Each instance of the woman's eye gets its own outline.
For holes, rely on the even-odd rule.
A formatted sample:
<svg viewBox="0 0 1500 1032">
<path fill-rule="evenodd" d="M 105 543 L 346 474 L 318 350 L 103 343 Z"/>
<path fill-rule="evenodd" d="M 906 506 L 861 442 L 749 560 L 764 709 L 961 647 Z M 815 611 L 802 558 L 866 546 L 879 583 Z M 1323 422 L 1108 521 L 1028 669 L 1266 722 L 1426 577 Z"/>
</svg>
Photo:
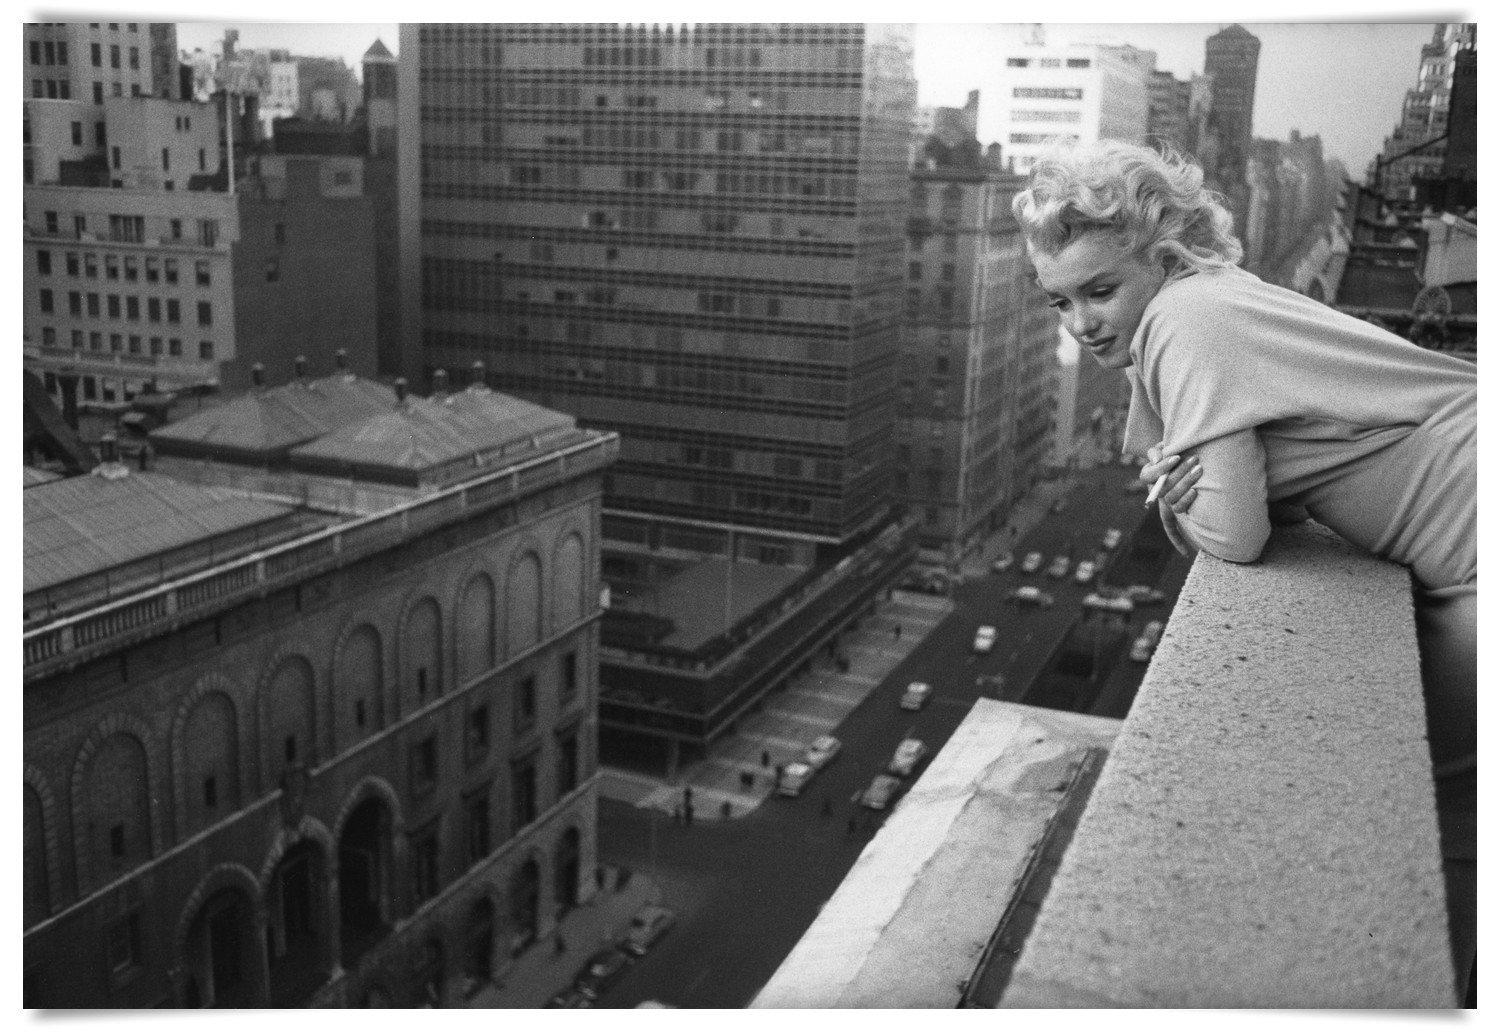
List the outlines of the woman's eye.
<svg viewBox="0 0 1500 1032">
<path fill-rule="evenodd" d="M 1112 286 L 1096 288 L 1090 295 L 1093 298 L 1102 300 L 1111 297 L 1116 288 Z"/>
<path fill-rule="evenodd" d="M 1048 306 L 1057 310 L 1062 310 L 1066 309 L 1068 302 L 1062 298 L 1054 298 L 1048 300 Z"/>
</svg>

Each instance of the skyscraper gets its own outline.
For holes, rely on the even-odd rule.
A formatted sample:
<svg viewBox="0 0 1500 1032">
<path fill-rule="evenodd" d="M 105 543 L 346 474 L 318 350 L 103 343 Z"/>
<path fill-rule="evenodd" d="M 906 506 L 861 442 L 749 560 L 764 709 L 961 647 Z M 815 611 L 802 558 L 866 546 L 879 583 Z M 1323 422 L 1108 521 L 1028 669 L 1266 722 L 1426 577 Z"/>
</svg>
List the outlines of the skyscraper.
<svg viewBox="0 0 1500 1032">
<path fill-rule="evenodd" d="M 1261 40 L 1239 25 L 1234 24 L 1208 38 L 1205 45 L 1205 74 L 1213 78 L 1213 102 L 1209 118 L 1211 129 L 1218 135 L 1220 168 L 1228 170 L 1225 182 L 1238 181 L 1243 177 L 1245 163 L 1250 154 L 1256 81 Z"/>
</svg>

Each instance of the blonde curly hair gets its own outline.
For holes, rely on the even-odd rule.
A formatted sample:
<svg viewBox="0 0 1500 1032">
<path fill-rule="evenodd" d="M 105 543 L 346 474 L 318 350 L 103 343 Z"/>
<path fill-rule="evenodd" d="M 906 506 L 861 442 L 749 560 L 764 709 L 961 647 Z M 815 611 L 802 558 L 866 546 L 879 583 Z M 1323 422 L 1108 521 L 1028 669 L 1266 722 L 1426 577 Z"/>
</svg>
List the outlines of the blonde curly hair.
<svg viewBox="0 0 1500 1032">
<path fill-rule="evenodd" d="M 1104 231 L 1132 253 L 1165 260 L 1169 277 L 1177 278 L 1194 271 L 1237 265 L 1244 251 L 1233 232 L 1233 219 L 1220 196 L 1204 188 L 1202 168 L 1181 155 L 1111 140 L 1102 140 L 1092 144 L 1053 149 L 1040 157 L 1030 171 L 1029 188 L 1015 196 L 1011 207 L 1031 250 L 1054 255 L 1083 234 Z"/>
</svg>

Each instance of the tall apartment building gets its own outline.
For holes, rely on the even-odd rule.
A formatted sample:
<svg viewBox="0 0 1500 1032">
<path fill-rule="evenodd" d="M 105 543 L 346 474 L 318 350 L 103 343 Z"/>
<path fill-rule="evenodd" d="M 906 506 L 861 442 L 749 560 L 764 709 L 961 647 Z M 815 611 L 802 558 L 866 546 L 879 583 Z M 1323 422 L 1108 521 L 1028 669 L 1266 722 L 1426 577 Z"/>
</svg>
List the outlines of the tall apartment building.
<svg viewBox="0 0 1500 1032">
<path fill-rule="evenodd" d="M 1150 105 L 1150 80 L 1155 54 L 1128 46 L 1027 44 L 1005 55 L 1001 74 L 1002 142 L 1011 170 L 1026 174 L 1037 156 L 1056 143 L 1087 142 L 1105 138 L 1144 143 L 1148 129 Z"/>
<path fill-rule="evenodd" d="M 1252 155 L 1254 99 L 1261 40 L 1236 23 L 1209 37 L 1205 44 L 1205 74 L 1212 79 L 1213 99 L 1209 117 L 1209 128 L 1217 148 L 1216 165 L 1207 170 L 1210 184 L 1223 193 L 1234 216 L 1237 235 L 1244 237 L 1248 230 L 1249 192 L 1247 181 L 1247 163 Z"/>
<path fill-rule="evenodd" d="M 74 100 L 100 108 L 107 98 L 150 96 L 180 99 L 175 24 L 165 23 L 57 23 L 25 23 L 23 35 L 26 58 L 22 76 L 28 86 L 24 95 L 34 100 Z"/>
<path fill-rule="evenodd" d="M 998 153 L 982 159 L 974 134 L 976 110 L 937 109 L 939 121 L 961 121 L 967 138 L 954 147 L 949 141 L 957 132 L 934 134 L 913 169 L 908 244 L 907 316 L 901 365 L 898 434 L 898 493 L 919 517 L 925 561 L 955 570 L 961 557 L 1007 519 L 1010 506 L 1039 476 L 1046 449 L 1037 438 L 1023 445 L 1018 430 L 1029 423 L 1026 407 L 1045 403 L 1049 390 L 1028 394 L 1022 369 L 1037 365 L 1035 353 L 1041 352 L 1044 368 L 1056 344 L 1054 318 L 1034 319 L 1037 309 L 1048 315 L 1043 297 L 1029 281 L 1030 270 L 1009 203 L 1026 181 L 998 168 Z"/>
<path fill-rule="evenodd" d="M 610 577 L 661 582 L 667 554 L 721 558 L 735 583 L 723 623 L 734 624 L 751 576 L 733 577 L 742 564 L 791 580 L 876 534 L 891 520 L 895 384 L 900 332 L 909 128 L 914 97 L 908 27 L 807 24 L 691 25 L 403 25 L 400 123 L 420 130 L 401 137 L 405 278 L 409 341 L 418 331 L 426 366 L 456 370 L 483 359 L 497 387 L 577 415 L 582 424 L 619 431 L 623 449 L 606 487 Z M 707 734 L 730 718 L 726 710 L 701 724 Z M 726 690 L 741 705 L 748 681 Z"/>
<path fill-rule="evenodd" d="M 1463 23 L 1435 24 L 1431 41 L 1422 47 L 1416 85 L 1406 92 L 1399 120 L 1392 133 L 1384 141 L 1381 154 L 1370 170 L 1370 182 L 1387 197 L 1396 200 L 1410 200 L 1415 196 L 1414 181 L 1443 179 L 1444 161 L 1448 146 L 1449 118 L 1455 78 L 1461 55 L 1476 47 L 1476 25 Z"/>
<path fill-rule="evenodd" d="M 601 478 L 617 447 L 615 435 L 579 430 L 571 418 L 480 387 L 422 398 L 341 372 L 253 390 L 155 432 L 153 468 L 125 468 L 109 454 L 91 476 L 29 479 L 25 498 L 24 755 L 24 1005 L 72 1008 L 460 1005 L 465 987 L 487 983 L 548 937 L 558 918 L 595 892 L 595 719 Z"/>
<path fill-rule="evenodd" d="M 1181 153 L 1189 151 L 1190 114 L 1192 81 L 1178 79 L 1168 70 L 1152 70 L 1149 82 L 1149 107 L 1147 140 L 1152 146 L 1166 147 Z"/>
</svg>

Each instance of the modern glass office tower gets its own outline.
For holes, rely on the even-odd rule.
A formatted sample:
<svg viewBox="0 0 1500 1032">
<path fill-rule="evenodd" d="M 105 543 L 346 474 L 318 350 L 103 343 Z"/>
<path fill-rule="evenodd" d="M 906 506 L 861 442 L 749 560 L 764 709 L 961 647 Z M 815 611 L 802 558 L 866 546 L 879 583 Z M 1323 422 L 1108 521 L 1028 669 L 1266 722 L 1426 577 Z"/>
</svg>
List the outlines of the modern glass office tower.
<svg viewBox="0 0 1500 1032">
<path fill-rule="evenodd" d="M 909 28 L 850 24 L 629 25 L 435 24 L 402 27 L 403 100 L 420 125 L 419 162 L 403 169 L 404 204 L 419 208 L 419 247 L 423 362 L 458 376 L 476 360 L 487 362 L 493 386 L 575 414 L 583 423 L 620 430 L 624 450 L 607 489 L 611 536 L 644 538 L 663 525 L 726 524 L 746 531 L 741 555 L 796 563 L 812 542 L 841 542 L 888 513 L 907 187 L 906 146 L 915 92 Z"/>
</svg>

